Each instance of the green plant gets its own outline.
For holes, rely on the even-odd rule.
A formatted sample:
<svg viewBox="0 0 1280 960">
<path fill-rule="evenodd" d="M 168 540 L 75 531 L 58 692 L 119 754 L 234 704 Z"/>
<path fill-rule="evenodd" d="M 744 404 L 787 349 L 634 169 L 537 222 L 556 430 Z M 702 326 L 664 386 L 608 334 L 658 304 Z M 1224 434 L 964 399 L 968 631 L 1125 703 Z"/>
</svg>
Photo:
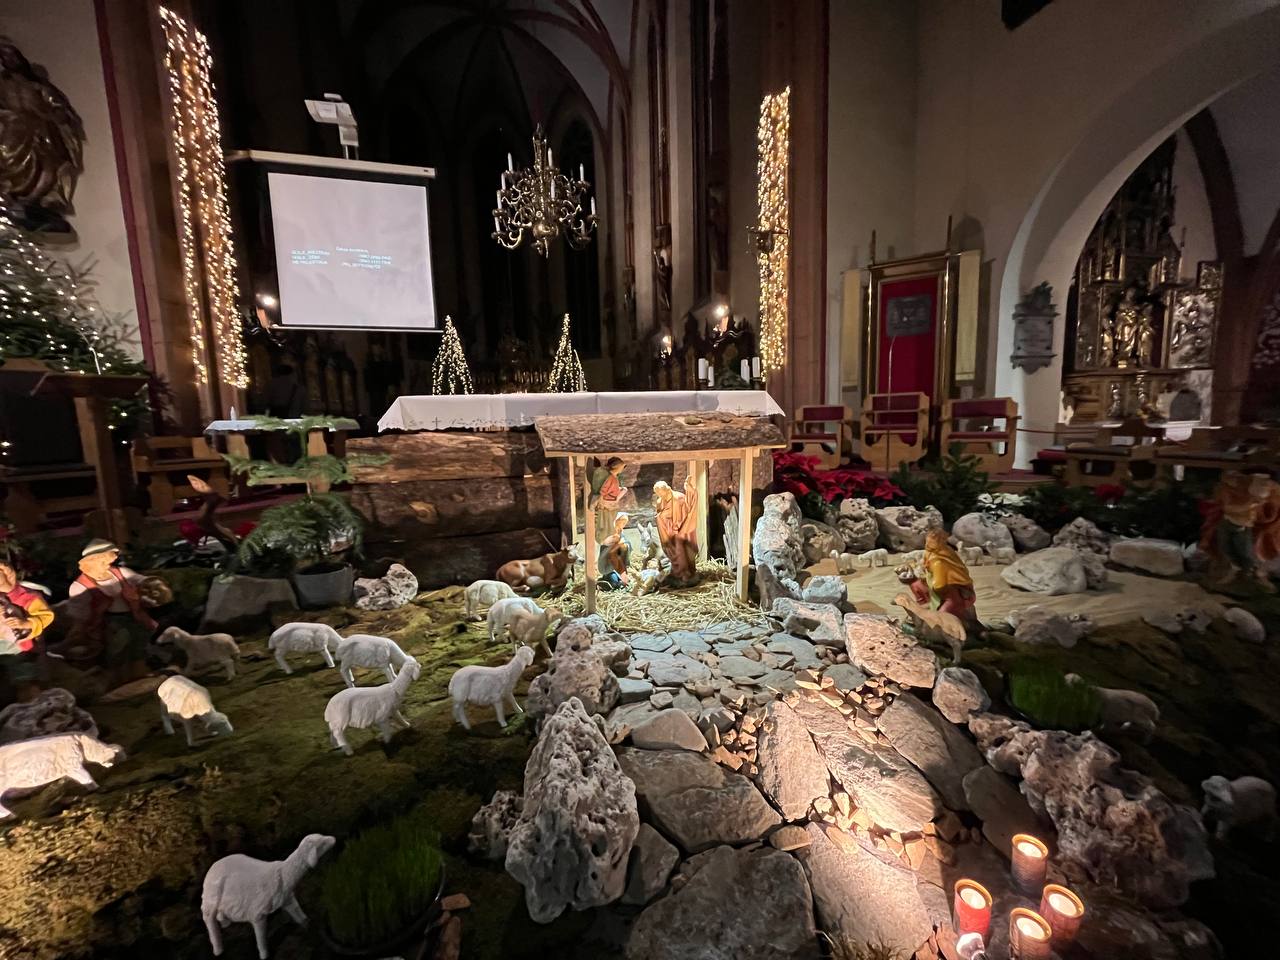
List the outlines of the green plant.
<svg viewBox="0 0 1280 960">
<path fill-rule="evenodd" d="M 337 942 L 347 947 L 372 946 L 387 941 L 418 919 L 435 898 L 439 890 L 443 867 L 439 836 L 425 808 L 421 807 L 389 822 L 366 829 L 344 845 L 339 855 L 324 868 L 320 880 L 320 895 L 329 935 Z"/>
<path fill-rule="evenodd" d="M 958 445 L 939 458 L 926 461 L 921 468 L 913 471 L 904 463 L 893 477 L 894 484 L 900 488 L 906 501 L 920 508 L 931 505 L 939 510 L 948 524 L 953 523 L 962 516 L 981 509 L 981 496 L 994 493 L 995 486 L 980 468 L 981 461 L 977 456 L 960 454 Z"/>
<path fill-rule="evenodd" d="M 1010 670 L 1008 684 L 1010 701 L 1017 710 L 1041 728 L 1078 731 L 1097 726 L 1101 715 L 1101 699 L 1094 685 L 1083 682 L 1073 684 L 1066 681 L 1060 669 L 1053 665 L 1026 661 L 1017 664 Z"/>
<path fill-rule="evenodd" d="M 1196 542 L 1203 518 L 1199 506 L 1210 493 L 1207 483 L 1190 479 L 1175 483 L 1162 483 L 1149 488 L 1125 487 L 1115 484 L 1102 485 L 1095 488 L 1065 486 L 1054 482 L 1034 487 L 1025 494 L 1017 511 L 1051 532 L 1079 517 L 1083 517 L 1107 532 L 1123 536 L 1139 536 L 1173 540 L 1180 543 Z"/>
</svg>

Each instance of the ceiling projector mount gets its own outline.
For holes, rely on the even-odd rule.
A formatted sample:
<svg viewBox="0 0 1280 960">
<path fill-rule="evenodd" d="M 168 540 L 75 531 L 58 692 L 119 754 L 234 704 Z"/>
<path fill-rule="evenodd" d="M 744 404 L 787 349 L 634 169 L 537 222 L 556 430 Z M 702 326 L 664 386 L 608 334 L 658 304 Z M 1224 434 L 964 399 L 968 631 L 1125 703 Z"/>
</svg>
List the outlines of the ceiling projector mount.
<svg viewBox="0 0 1280 960">
<path fill-rule="evenodd" d="M 305 104 L 312 120 L 320 124 L 332 124 L 338 127 L 339 141 L 344 159 L 359 159 L 358 126 L 350 105 L 344 102 L 340 94 L 324 93 L 322 100 L 305 99 Z"/>
</svg>

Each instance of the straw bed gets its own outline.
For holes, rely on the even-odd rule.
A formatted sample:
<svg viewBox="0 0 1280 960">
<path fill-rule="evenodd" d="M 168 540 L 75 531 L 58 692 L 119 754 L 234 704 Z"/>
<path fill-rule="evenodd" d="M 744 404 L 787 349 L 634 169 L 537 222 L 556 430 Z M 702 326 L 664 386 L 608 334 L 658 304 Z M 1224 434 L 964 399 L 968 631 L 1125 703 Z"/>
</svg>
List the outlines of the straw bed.
<svg viewBox="0 0 1280 960">
<path fill-rule="evenodd" d="M 596 590 L 597 612 L 613 629 L 644 632 L 681 629 L 696 630 L 726 620 L 758 625 L 765 624 L 765 617 L 758 607 L 739 601 L 733 573 L 721 562 L 701 561 L 696 568 L 703 579 L 697 586 L 679 590 L 659 590 L 644 596 L 635 596 L 625 590 Z M 584 606 L 584 585 L 578 582 L 557 603 L 570 616 L 582 616 Z"/>
</svg>

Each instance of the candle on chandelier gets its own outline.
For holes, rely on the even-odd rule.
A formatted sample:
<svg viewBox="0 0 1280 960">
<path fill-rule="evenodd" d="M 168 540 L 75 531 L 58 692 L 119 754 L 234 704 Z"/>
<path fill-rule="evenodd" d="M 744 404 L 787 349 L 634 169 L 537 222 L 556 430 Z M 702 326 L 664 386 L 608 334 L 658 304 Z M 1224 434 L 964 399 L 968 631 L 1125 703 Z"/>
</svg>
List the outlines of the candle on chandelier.
<svg viewBox="0 0 1280 960">
<path fill-rule="evenodd" d="M 590 199 L 590 211 L 592 216 L 596 216 L 596 201 L 593 195 Z"/>
<path fill-rule="evenodd" d="M 759 356 L 757 356 L 752 358 L 751 365 L 752 363 L 752 379 L 759 380 L 761 375 L 761 361 Z"/>
<path fill-rule="evenodd" d="M 584 164 L 580 163 L 579 168 L 579 182 L 585 182 L 585 171 Z"/>
<path fill-rule="evenodd" d="M 708 361 L 704 358 L 700 358 L 698 361 L 698 379 L 704 381 L 708 379 Z"/>
<path fill-rule="evenodd" d="M 514 172 L 513 159 L 512 154 L 508 151 L 507 156 L 508 163 L 507 168 L 507 172 Z"/>
<path fill-rule="evenodd" d="M 750 365 L 748 360 L 744 358 L 740 364 L 740 376 L 743 381 L 749 383 L 751 378 L 750 375 Z"/>
<path fill-rule="evenodd" d="M 1012 875 L 1016 886 L 1026 893 L 1033 894 L 1044 886 L 1048 859 L 1048 848 L 1043 842 L 1028 834 L 1017 834 L 1013 836 L 1011 845 Z"/>
<path fill-rule="evenodd" d="M 984 939 L 989 935 L 993 898 L 984 886 L 971 879 L 961 878 L 955 882 L 953 908 L 955 927 L 958 934 L 973 933 L 980 934 Z"/>
<path fill-rule="evenodd" d="M 1046 960 L 1050 957 L 1051 927 L 1044 917 L 1032 910 L 1024 908 L 1014 908 L 1010 913 L 1009 941 L 1012 960 Z"/>
<path fill-rule="evenodd" d="M 713 366 L 708 368 L 707 382 L 708 388 L 714 388 L 714 370 Z"/>
<path fill-rule="evenodd" d="M 1064 947 L 1074 941 L 1079 929 L 1084 913 L 1083 901 L 1072 891 L 1061 885 L 1049 884 L 1043 889 L 1039 912 L 1049 924 L 1052 932 L 1051 939 L 1055 946 Z"/>
<path fill-rule="evenodd" d="M 554 176 L 551 181 L 550 195 L 553 200 L 556 196 L 556 182 Z"/>
</svg>

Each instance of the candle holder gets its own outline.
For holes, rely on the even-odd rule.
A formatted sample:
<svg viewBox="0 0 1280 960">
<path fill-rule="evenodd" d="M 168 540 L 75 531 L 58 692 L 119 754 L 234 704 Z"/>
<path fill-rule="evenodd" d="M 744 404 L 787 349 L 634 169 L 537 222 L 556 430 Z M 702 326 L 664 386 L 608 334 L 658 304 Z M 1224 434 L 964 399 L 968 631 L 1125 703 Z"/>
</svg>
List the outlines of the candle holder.
<svg viewBox="0 0 1280 960">
<path fill-rule="evenodd" d="M 1054 884 L 1044 886 L 1039 911 L 1052 929 L 1052 942 L 1057 947 L 1065 947 L 1075 940 L 1084 915 L 1084 903 L 1074 892 L 1063 886 Z"/>
<path fill-rule="evenodd" d="M 1012 837 L 1011 848 L 1011 865 L 1013 880 L 1018 888 L 1029 895 L 1033 895 L 1042 889 L 1045 883 L 1048 858 L 1048 847 L 1040 840 L 1028 834 L 1017 834 Z"/>
<path fill-rule="evenodd" d="M 988 890 L 978 882 L 967 878 L 961 878 L 954 884 L 954 894 L 953 909 L 955 926 L 957 934 L 978 933 L 984 939 L 989 935 L 990 929 L 991 911 L 993 900 Z"/>
<path fill-rule="evenodd" d="M 1024 908 L 1014 908 L 1010 913 L 1009 941 L 1011 960 L 1048 960 L 1051 954 L 1050 949 L 1052 930 L 1047 920 L 1035 911 Z"/>
</svg>

